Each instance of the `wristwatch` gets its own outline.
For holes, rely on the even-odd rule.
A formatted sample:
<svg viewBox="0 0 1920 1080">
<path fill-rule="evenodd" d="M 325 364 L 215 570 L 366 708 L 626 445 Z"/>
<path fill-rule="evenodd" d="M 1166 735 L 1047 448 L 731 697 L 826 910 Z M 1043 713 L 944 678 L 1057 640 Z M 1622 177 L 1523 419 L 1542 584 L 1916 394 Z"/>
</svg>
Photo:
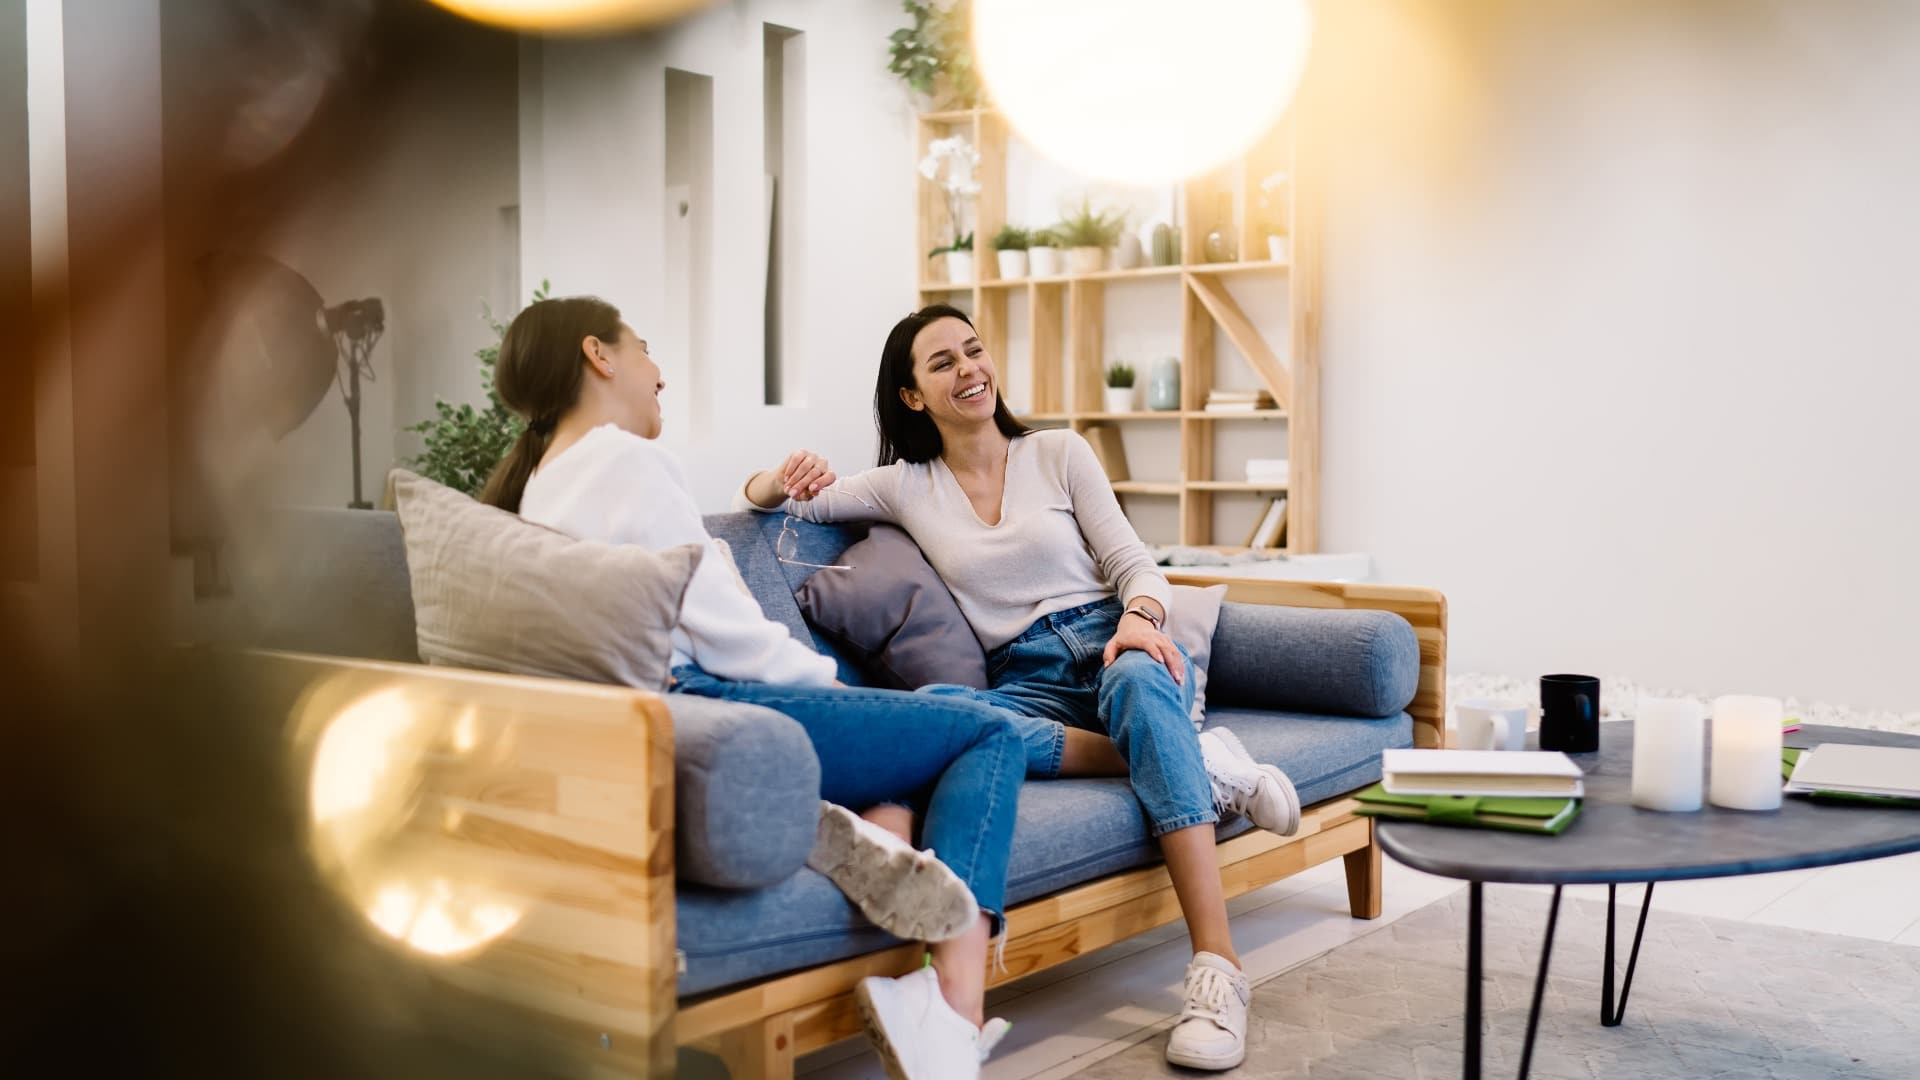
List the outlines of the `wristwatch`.
<svg viewBox="0 0 1920 1080">
<path fill-rule="evenodd" d="M 1122 615 L 1137 615 L 1147 620 L 1157 632 L 1162 628 L 1163 620 L 1153 614 L 1151 610 L 1142 605 L 1135 605 L 1124 610 Z"/>
</svg>

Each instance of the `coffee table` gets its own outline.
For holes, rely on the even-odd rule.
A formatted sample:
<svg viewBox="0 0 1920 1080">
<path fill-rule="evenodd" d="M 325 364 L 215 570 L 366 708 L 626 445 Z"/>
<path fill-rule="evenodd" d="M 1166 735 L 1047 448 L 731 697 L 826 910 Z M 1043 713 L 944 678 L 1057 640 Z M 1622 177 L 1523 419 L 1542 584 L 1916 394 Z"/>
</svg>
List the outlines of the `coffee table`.
<svg viewBox="0 0 1920 1080">
<path fill-rule="evenodd" d="M 1632 725 L 1612 722 L 1601 726 L 1601 749 L 1598 753 L 1569 755 L 1585 770 L 1585 800 L 1577 821 L 1557 836 L 1381 820 L 1377 830 L 1384 852 L 1404 864 L 1425 872 L 1469 881 L 1464 1077 L 1475 1080 L 1481 1075 L 1482 889 L 1487 882 L 1554 885 L 1519 1070 L 1522 1080 L 1528 1075 L 1563 886 L 1574 884 L 1606 884 L 1609 890 L 1600 1022 L 1617 1027 L 1623 1016 L 1655 882 L 1776 872 L 1891 856 L 1920 850 L 1920 809 L 1786 798 L 1780 810 L 1765 812 L 1725 810 L 1708 805 L 1693 814 L 1642 810 L 1630 804 Z M 1643 882 L 1647 886 L 1616 1005 L 1614 994 L 1614 902 L 1617 885 Z M 1920 747 L 1920 736 L 1848 728 L 1808 726 L 1785 737 L 1788 747 L 1810 748 L 1824 742 Z"/>
</svg>

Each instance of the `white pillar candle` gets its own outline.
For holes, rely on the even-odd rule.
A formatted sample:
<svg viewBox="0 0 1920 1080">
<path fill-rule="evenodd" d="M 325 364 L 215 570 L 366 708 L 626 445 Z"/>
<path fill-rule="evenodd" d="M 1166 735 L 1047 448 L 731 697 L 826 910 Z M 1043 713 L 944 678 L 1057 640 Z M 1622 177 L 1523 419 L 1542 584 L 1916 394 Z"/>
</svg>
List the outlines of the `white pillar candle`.
<svg viewBox="0 0 1920 1080">
<path fill-rule="evenodd" d="M 1642 698 L 1639 702 L 1633 729 L 1632 802 L 1635 806 L 1658 811 L 1699 811 L 1702 805 L 1704 753 L 1704 708 L 1695 702 L 1675 699 Z"/>
<path fill-rule="evenodd" d="M 1745 810 L 1772 810 L 1780 807 L 1783 782 L 1781 773 L 1782 725 L 1783 706 L 1779 700 L 1765 697 L 1732 695 L 1715 698 L 1713 711 L 1710 801 L 1716 806 Z"/>
</svg>

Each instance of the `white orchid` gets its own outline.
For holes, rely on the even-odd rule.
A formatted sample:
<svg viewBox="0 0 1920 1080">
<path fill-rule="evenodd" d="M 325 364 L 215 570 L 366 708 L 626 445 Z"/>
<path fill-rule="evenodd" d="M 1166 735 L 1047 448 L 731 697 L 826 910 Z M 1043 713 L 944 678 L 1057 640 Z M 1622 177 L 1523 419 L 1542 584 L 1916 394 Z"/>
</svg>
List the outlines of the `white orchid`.
<svg viewBox="0 0 1920 1080">
<path fill-rule="evenodd" d="M 945 198 L 954 233 L 954 241 L 950 246 L 939 250 L 971 249 L 971 234 L 966 224 L 967 205 L 982 189 L 974 174 L 981 157 L 965 136 L 955 135 L 930 142 L 927 153 L 918 166 L 923 177 L 939 186 Z"/>
</svg>

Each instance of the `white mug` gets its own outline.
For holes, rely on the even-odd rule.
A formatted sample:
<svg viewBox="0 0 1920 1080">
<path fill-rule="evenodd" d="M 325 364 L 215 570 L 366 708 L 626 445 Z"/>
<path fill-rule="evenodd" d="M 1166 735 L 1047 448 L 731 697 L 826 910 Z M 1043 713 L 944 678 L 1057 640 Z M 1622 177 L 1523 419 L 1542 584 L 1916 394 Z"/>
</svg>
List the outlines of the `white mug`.
<svg viewBox="0 0 1920 1080">
<path fill-rule="evenodd" d="M 1458 749 L 1518 751 L 1526 748 L 1528 709 L 1524 704 L 1480 698 L 1461 701 L 1455 708 Z"/>
</svg>

